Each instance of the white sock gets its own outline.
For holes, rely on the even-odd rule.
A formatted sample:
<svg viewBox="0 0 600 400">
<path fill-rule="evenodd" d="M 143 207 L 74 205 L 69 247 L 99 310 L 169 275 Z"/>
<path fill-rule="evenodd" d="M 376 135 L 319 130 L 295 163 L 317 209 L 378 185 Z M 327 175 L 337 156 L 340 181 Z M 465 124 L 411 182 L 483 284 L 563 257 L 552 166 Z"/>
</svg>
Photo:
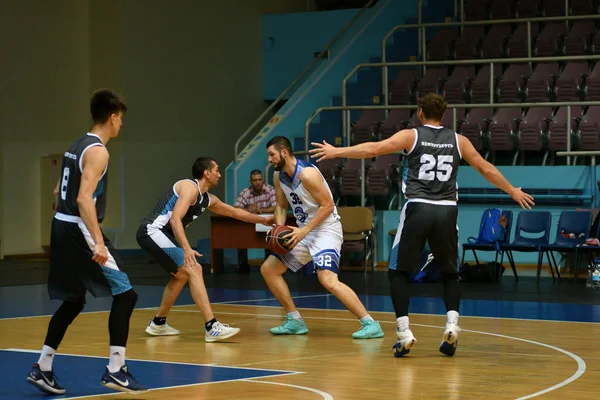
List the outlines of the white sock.
<svg viewBox="0 0 600 400">
<path fill-rule="evenodd" d="M 368 313 L 366 316 L 360 319 L 361 324 L 365 325 L 365 324 L 369 322 L 374 321 L 374 320 Z"/>
<path fill-rule="evenodd" d="M 40 357 L 38 363 L 42 371 L 47 372 L 51 371 L 54 358 L 56 350 L 48 346 L 44 345 L 42 349 Z"/>
<path fill-rule="evenodd" d="M 451 324 L 458 325 L 459 312 L 452 310 L 447 312 L 447 322 L 446 326 L 451 325 Z"/>
<path fill-rule="evenodd" d="M 110 356 L 108 368 L 109 372 L 114 373 L 118 372 L 121 368 L 121 367 L 125 365 L 125 352 L 126 348 L 118 346 L 110 346 Z"/>
<path fill-rule="evenodd" d="M 288 313 L 288 315 L 299 321 L 303 320 L 302 319 L 302 317 L 299 311 L 296 311 Z"/>
<path fill-rule="evenodd" d="M 409 318 L 408 316 L 404 316 L 402 317 L 398 317 L 397 320 L 396 318 L 398 331 L 402 332 L 408 330 L 409 328 Z"/>
</svg>

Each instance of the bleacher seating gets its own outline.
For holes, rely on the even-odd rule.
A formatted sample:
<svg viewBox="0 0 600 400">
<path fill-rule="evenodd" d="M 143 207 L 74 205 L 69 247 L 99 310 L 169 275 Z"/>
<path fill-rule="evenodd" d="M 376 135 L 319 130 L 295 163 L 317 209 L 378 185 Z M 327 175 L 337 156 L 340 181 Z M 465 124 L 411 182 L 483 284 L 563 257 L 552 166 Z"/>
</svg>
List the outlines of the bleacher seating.
<svg viewBox="0 0 600 400">
<path fill-rule="evenodd" d="M 515 107 L 458 107 L 454 118 L 452 109 L 447 110 L 442 123 L 468 138 L 485 158 L 496 164 L 521 164 L 552 165 L 565 160 L 556 157 L 555 152 L 566 150 L 569 139 L 573 150 L 600 150 L 600 107 L 571 106 L 571 120 L 567 122 L 567 107 L 543 106 L 548 102 L 600 101 L 600 62 L 581 60 L 530 62 L 510 62 L 510 58 L 526 57 L 530 54 L 535 57 L 552 57 L 600 54 L 600 21 L 592 18 L 570 21 L 534 21 L 530 23 L 531 49 L 527 46 L 528 24 L 523 22 L 440 27 L 435 32 L 429 31 L 425 52 L 427 61 L 506 59 L 506 63 L 494 63 L 493 69 L 486 63 L 439 65 L 415 67 L 388 68 L 388 105 L 416 105 L 418 97 L 433 91 L 443 95 L 450 104 L 488 104 L 492 98 L 493 103 L 513 103 Z M 474 21 L 565 16 L 565 0 L 464 0 L 464 21 Z M 399 130 L 420 126 L 415 108 L 385 111 L 369 110 L 354 114 L 351 131 L 351 144 L 387 139 Z M 361 180 L 354 161 L 348 161 L 327 179 L 336 191 L 337 199 L 360 195 Z M 366 196 L 389 196 L 391 185 L 397 184 L 399 177 L 383 171 L 377 162 L 368 161 L 365 168 Z M 570 0 L 568 12 L 574 16 L 599 13 L 599 0 Z M 542 203 L 581 204 L 588 202 L 581 193 L 571 193 L 568 199 L 555 194 L 541 199 Z M 463 190 L 460 198 L 465 202 L 479 202 L 480 198 Z M 392 46 L 387 56 L 387 60 L 400 60 L 398 46 Z M 533 107 L 518 107 L 519 103 L 541 103 Z M 371 79 L 369 84 L 378 85 L 381 75 Z M 372 104 L 382 105 L 381 100 Z"/>
</svg>

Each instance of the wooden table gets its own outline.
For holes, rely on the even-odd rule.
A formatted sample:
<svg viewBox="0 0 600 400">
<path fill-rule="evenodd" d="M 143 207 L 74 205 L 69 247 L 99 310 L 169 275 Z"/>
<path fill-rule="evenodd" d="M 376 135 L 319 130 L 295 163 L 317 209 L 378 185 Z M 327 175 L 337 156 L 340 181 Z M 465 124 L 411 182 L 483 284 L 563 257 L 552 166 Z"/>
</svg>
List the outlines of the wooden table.
<svg viewBox="0 0 600 400">
<path fill-rule="evenodd" d="M 267 244 L 265 240 L 266 232 L 256 232 L 256 224 L 246 222 L 212 213 L 211 218 L 211 273 L 215 274 L 223 272 L 224 249 L 229 248 L 238 249 L 267 248 Z M 295 218 L 292 214 L 288 214 L 286 224 L 290 226 L 296 226 Z"/>
</svg>

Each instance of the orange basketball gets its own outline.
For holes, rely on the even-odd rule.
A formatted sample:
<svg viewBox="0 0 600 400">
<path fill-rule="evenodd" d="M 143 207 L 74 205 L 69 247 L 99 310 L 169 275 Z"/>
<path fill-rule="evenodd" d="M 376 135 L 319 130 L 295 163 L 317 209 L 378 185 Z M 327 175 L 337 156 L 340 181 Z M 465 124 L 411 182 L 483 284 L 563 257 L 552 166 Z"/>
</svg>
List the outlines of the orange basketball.
<svg viewBox="0 0 600 400">
<path fill-rule="evenodd" d="M 266 237 L 266 241 L 270 249 L 277 254 L 284 254 L 289 252 L 290 250 L 287 246 L 287 240 L 282 237 L 294 231 L 288 227 L 284 225 L 276 225 L 272 230 L 267 233 Z"/>
</svg>

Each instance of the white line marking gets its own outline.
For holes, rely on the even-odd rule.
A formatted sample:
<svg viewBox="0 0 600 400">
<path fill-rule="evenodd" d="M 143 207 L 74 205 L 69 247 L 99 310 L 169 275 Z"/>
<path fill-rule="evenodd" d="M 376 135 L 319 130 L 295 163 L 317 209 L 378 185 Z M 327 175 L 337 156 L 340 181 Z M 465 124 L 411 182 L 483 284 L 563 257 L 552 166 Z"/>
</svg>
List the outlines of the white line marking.
<svg viewBox="0 0 600 400">
<path fill-rule="evenodd" d="M 596 322 L 580 321 L 551 320 L 532 318 L 497 317 L 487 316 L 477 316 L 461 315 L 461 318 L 491 319 L 498 320 L 531 321 L 558 323 L 585 324 L 600 324 L 600 321 Z M 38 315 L 0 318 L 0 321 L 7 320 L 13 320 L 44 317 L 51 317 L 52 313 L 45 315 Z M 256 305 L 250 304 L 238 304 L 231 302 L 211 302 L 212 305 L 222 304 L 245 307 L 257 307 Z M 344 309 L 328 309 L 322 308 L 300 307 L 304 310 L 329 311 L 347 311 Z M 331 296 L 331 294 L 309 295 L 292 297 L 293 299 Z M 443 316 L 443 314 L 423 313 L 411 313 L 411 315 L 434 316 Z M 147 307 L 135 308 L 136 311 L 153 310 L 159 309 L 157 305 L 156 307 Z M 105 313 L 111 310 L 106 310 L 81 312 L 80 314 L 86 314 Z M 192 307 L 196 304 L 173 305 L 172 311 L 177 311 L 177 307 Z M 282 308 L 279 306 L 259 305 L 259 307 L 276 308 Z M 393 312 L 387 311 L 370 311 L 385 314 L 394 314 Z M 238 302 L 256 302 L 261 300 L 256 299 L 250 300 L 241 300 Z M 276 300 L 275 297 L 262 299 L 264 301 Z M 469 300 L 478 301 L 473 299 Z"/>
<path fill-rule="evenodd" d="M 272 369 L 250 368 L 243 367 L 227 366 L 209 364 L 189 363 L 185 362 L 167 361 L 155 360 L 139 359 L 127 358 L 127 360 L 134 361 L 144 362 L 159 363 L 176 364 L 194 366 L 204 366 L 234 369 L 259 370 L 264 371 L 280 372 L 286 374 L 300 374 L 306 372 Z M 11 348 L 0 350 L 27 353 L 31 353 L 40 354 L 40 350 L 29 349 Z M 58 356 L 64 355 L 65 356 L 82 357 L 93 358 L 108 359 L 108 357 L 104 357 L 91 355 L 87 355 L 64 353 L 57 353 Z"/>
<path fill-rule="evenodd" d="M 218 381 L 188 384 L 149 389 L 149 392 L 160 391 L 158 390 L 175 389 L 212 384 L 224 383 L 233 382 L 245 382 L 256 378 L 241 378 L 237 379 L 234 379 Z M 104 396 L 123 395 L 125 394 L 122 392 L 117 391 L 113 392 L 107 393 L 88 395 L 74 397 L 70 397 L 67 399 L 80 399 Z M 259 378 L 270 378 L 275 377 L 281 375 L 272 375 L 268 376 L 264 376 Z M 287 374 L 290 375 L 294 375 L 297 373 Z M 135 395 L 134 393 L 130 393 L 130 395 Z"/>
<path fill-rule="evenodd" d="M 578 365 L 577 371 L 572 376 L 561 382 L 553 386 L 523 397 L 518 398 L 517 400 L 523 400 L 533 398 L 560 388 L 567 385 L 582 376 L 585 372 L 587 367 L 585 361 L 577 355 L 561 348 L 543 343 L 516 337 L 488 332 L 462 329 L 463 332 L 467 332 L 498 337 L 507 339 L 514 340 L 545 347 L 564 354 L 576 361 Z M 220 314 L 239 315 L 254 315 L 258 317 L 280 317 L 280 315 L 268 314 L 219 312 Z M 346 318 L 324 317 L 318 317 L 304 316 L 305 319 L 333 320 L 340 321 L 356 321 L 356 319 Z M 423 324 L 413 324 L 411 325 L 430 328 L 443 329 L 445 327 Z M 395 324 L 395 321 L 378 321 L 381 323 Z M 197 312 L 193 310 L 176 310 L 180 312 Z M 337 310 L 341 311 L 345 310 Z"/>
<path fill-rule="evenodd" d="M 276 385 L 285 386 L 300 389 L 312 392 L 317 394 L 321 396 L 325 400 L 333 400 L 333 397 L 327 393 L 319 390 L 308 387 L 302 386 L 283 383 L 277 382 L 268 381 L 264 381 L 253 379 L 245 379 L 242 381 L 249 382 Z"/>
<path fill-rule="evenodd" d="M 490 319 L 501 320 L 528 321 L 550 322 L 555 323 L 591 324 L 600 324 L 600 322 L 573 321 L 557 320 L 550 320 L 530 318 L 497 317 L 479 316 L 470 316 L 461 314 L 460 318 Z M 279 306 L 244 304 L 231 304 L 229 305 L 240 307 L 252 307 L 275 308 L 282 308 Z M 334 309 L 303 307 L 299 308 L 303 310 L 326 311 L 331 311 L 346 312 L 346 309 Z M 410 313 L 411 315 L 432 316 L 445 316 L 445 314 L 421 313 Z M 372 310 L 373 313 L 394 314 L 392 311 L 380 311 Z M 187 307 L 194 306 L 194 304 L 189 305 L 179 305 L 173 307 Z M 215 302 L 210 304 L 225 304 L 223 303 Z"/>
<path fill-rule="evenodd" d="M 277 299 L 273 297 L 271 298 L 256 299 L 242 300 L 230 301 L 220 302 L 210 303 L 213 304 L 232 304 L 250 302 L 271 301 L 277 301 Z M 331 294 L 321 294 L 317 295 L 307 295 L 291 297 L 294 299 L 312 298 L 323 297 L 334 296 Z"/>
</svg>

